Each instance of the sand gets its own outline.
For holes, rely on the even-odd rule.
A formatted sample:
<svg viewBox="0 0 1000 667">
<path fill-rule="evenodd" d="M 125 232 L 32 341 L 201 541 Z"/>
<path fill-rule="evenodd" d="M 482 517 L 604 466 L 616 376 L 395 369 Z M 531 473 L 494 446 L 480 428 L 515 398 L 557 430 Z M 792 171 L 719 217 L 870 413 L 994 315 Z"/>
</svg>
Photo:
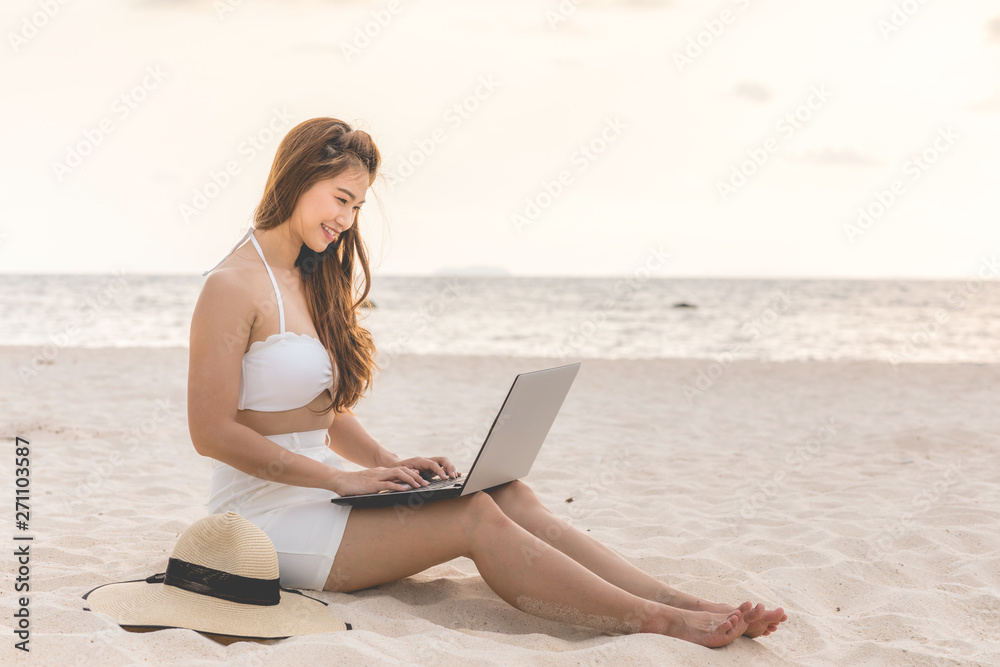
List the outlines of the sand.
<svg viewBox="0 0 1000 667">
<path fill-rule="evenodd" d="M 34 375 L 20 376 L 38 350 L 0 347 L 4 375 L 0 390 L 6 452 L 0 459 L 0 479 L 12 522 L 14 435 L 31 442 L 30 654 L 14 650 L 14 533 L 9 523 L 0 573 L 0 661 L 44 665 L 101 664 L 266 664 L 306 660 L 326 664 L 671 664 L 684 665 L 831 664 L 1000 665 L 1000 419 L 997 408 L 1000 366 L 737 362 L 717 369 L 699 360 L 586 360 L 528 480 L 548 507 L 660 579 L 692 594 L 737 604 L 747 599 L 785 607 L 790 618 L 775 635 L 712 650 L 663 636 L 609 634 L 532 617 L 505 604 L 483 583 L 470 560 L 458 559 L 397 583 L 353 594 L 314 593 L 357 629 L 349 632 L 225 646 L 189 630 L 126 633 L 105 616 L 83 610 L 82 593 L 101 583 L 140 578 L 162 570 L 180 532 L 205 514 L 210 464 L 191 447 L 186 422 L 187 349 L 62 349 Z M 382 371 L 371 394 L 355 410 L 370 432 L 400 454 L 445 454 L 467 467 L 514 374 L 563 362 L 544 358 L 398 356 Z"/>
</svg>

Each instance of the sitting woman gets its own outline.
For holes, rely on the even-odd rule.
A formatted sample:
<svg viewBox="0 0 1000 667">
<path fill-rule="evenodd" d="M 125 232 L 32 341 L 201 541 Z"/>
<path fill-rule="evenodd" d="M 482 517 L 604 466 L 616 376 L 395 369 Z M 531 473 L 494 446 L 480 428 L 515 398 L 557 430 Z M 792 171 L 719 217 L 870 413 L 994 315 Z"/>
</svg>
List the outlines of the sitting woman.
<svg viewBox="0 0 1000 667">
<path fill-rule="evenodd" d="M 506 602 L 530 614 L 607 631 L 660 633 L 711 646 L 725 645 L 742 635 L 755 637 L 773 632 L 786 617 L 781 609 L 714 603 L 677 591 L 630 564 L 618 554 L 551 514 L 524 483 L 517 481 L 469 496 L 426 503 L 401 522 L 393 508 L 353 509 L 328 502 L 335 496 L 427 486 L 421 472 L 456 478 L 456 467 L 444 456 L 399 459 L 368 434 L 351 411 L 372 382 L 375 350 L 371 335 L 357 323 L 357 311 L 369 292 L 370 272 L 357 218 L 381 161 L 370 135 L 333 118 L 314 118 L 293 128 L 280 144 L 251 228 L 227 256 L 209 271 L 193 313 L 190 337 L 188 412 L 191 439 L 198 453 L 213 459 L 209 512 L 237 511 L 268 534 L 278 554 L 281 585 L 291 588 L 354 591 L 397 580 L 460 556 L 471 558 L 490 587 Z M 356 261 L 364 277 L 364 290 L 354 299 Z M 366 468 L 346 472 L 337 454 Z"/>
</svg>

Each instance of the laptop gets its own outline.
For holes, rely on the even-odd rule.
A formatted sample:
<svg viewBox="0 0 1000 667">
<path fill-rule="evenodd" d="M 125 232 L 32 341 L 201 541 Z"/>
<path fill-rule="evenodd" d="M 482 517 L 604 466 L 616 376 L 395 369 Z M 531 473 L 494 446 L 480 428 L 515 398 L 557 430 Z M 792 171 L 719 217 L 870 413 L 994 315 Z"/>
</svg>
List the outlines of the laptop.
<svg viewBox="0 0 1000 667">
<path fill-rule="evenodd" d="M 580 362 L 567 365 L 517 374 L 468 474 L 456 479 L 435 480 L 427 486 L 403 491 L 387 490 L 375 493 L 344 496 L 332 499 L 332 503 L 361 508 L 407 505 L 413 509 L 427 502 L 467 495 L 511 482 L 527 475 L 551 427 L 580 368 Z"/>
</svg>

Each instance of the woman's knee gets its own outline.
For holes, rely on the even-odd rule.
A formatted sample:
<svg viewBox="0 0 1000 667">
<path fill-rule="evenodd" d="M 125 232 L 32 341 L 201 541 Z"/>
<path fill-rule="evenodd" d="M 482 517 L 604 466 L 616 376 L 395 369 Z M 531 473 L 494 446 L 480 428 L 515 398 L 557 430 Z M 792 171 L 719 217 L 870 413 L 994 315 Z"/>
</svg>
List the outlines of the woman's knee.
<svg viewBox="0 0 1000 667">
<path fill-rule="evenodd" d="M 478 492 L 462 498 L 464 504 L 460 519 L 467 530 L 472 531 L 485 525 L 495 525 L 508 520 L 505 514 L 491 496 L 484 492 Z"/>
<path fill-rule="evenodd" d="M 493 490 L 494 497 L 503 498 L 509 498 L 532 501 L 537 501 L 537 497 L 529 486 L 525 483 L 519 480 L 515 480 Z"/>
<path fill-rule="evenodd" d="M 489 491 L 498 505 L 508 514 L 516 514 L 520 511 L 529 510 L 540 508 L 545 509 L 532 489 L 526 483 L 516 480 L 502 486 Z"/>
</svg>

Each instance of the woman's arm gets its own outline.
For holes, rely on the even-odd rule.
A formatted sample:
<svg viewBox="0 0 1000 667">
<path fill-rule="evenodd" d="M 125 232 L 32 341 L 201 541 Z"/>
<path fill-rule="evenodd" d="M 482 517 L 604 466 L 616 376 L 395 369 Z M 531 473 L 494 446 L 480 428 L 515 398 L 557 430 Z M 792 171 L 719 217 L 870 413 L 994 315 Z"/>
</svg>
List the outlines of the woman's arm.
<svg viewBox="0 0 1000 667">
<path fill-rule="evenodd" d="M 369 467 L 378 466 L 393 467 L 402 466 L 420 471 L 430 470 L 441 478 L 454 478 L 460 475 L 450 461 L 444 457 L 414 457 L 402 460 L 395 454 L 387 450 L 367 432 L 352 412 L 337 413 L 334 422 L 329 429 L 332 449 L 345 458 L 357 464 Z"/>
<path fill-rule="evenodd" d="M 328 430 L 331 440 L 331 448 L 340 455 L 356 464 L 370 468 L 379 466 L 390 467 L 397 465 L 399 460 L 398 456 L 390 452 L 368 433 L 354 414 L 349 411 L 336 414 L 334 421 Z"/>
<path fill-rule="evenodd" d="M 407 467 L 379 468 L 357 472 L 346 472 L 285 449 L 252 429 L 236 422 L 239 387 L 243 353 L 247 345 L 255 316 L 250 289 L 238 275 L 224 269 L 210 274 L 203 287 L 192 317 L 189 352 L 188 397 L 188 418 L 191 440 L 198 453 L 226 463 L 249 475 L 290 485 L 323 488 L 342 495 L 387 489 L 404 490 L 410 487 L 398 482 L 420 485 L 419 476 Z"/>
</svg>

